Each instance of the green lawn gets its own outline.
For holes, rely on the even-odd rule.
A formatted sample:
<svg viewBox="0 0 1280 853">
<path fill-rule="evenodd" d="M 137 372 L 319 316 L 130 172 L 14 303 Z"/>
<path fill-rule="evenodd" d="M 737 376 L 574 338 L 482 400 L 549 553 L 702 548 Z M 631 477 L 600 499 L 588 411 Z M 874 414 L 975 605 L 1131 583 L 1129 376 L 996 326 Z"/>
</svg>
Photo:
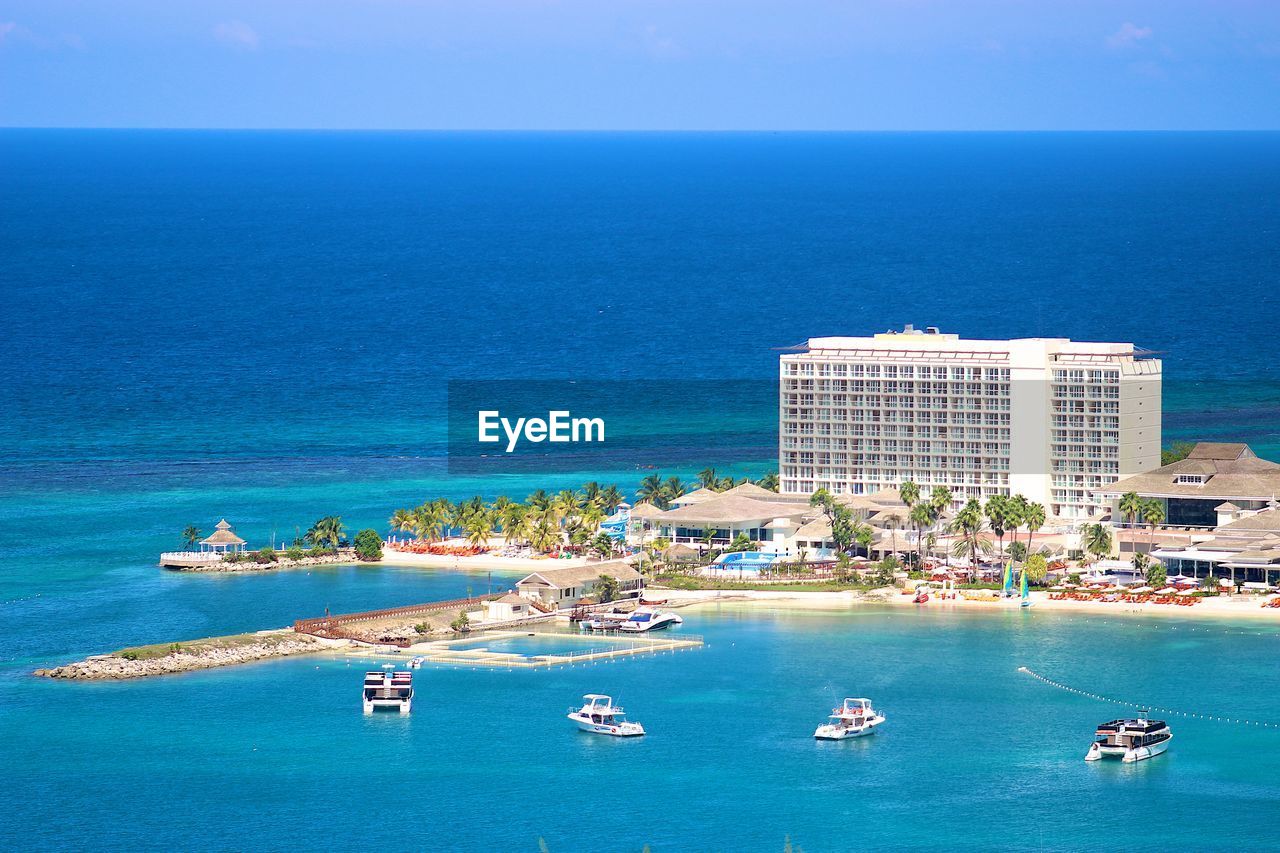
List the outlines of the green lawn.
<svg viewBox="0 0 1280 853">
<path fill-rule="evenodd" d="M 144 660 L 155 659 L 182 652 L 194 654 L 207 650 L 220 648 L 224 649 L 256 644 L 265 645 L 273 645 L 300 636 L 291 632 L 262 635 L 250 633 L 220 637 L 206 638 L 177 643 L 165 643 L 126 648 L 112 653 L 115 657 L 121 657 L 131 660 Z"/>
</svg>

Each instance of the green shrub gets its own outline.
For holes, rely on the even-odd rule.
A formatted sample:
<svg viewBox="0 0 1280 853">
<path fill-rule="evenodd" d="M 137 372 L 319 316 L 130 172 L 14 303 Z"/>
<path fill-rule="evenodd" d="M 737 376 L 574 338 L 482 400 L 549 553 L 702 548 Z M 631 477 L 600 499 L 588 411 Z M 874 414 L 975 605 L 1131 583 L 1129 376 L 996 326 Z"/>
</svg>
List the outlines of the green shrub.
<svg viewBox="0 0 1280 853">
<path fill-rule="evenodd" d="M 273 548 L 267 547 L 259 550 L 252 555 L 253 561 L 258 564 L 270 564 L 276 562 L 277 558 L 277 553 Z"/>
<path fill-rule="evenodd" d="M 375 529 L 363 529 L 355 536 L 354 547 L 359 560 L 370 562 L 382 560 L 382 544 L 381 537 Z"/>
<path fill-rule="evenodd" d="M 303 548 L 296 546 L 291 546 L 283 553 L 287 559 L 296 561 L 304 558 L 305 552 Z"/>
</svg>

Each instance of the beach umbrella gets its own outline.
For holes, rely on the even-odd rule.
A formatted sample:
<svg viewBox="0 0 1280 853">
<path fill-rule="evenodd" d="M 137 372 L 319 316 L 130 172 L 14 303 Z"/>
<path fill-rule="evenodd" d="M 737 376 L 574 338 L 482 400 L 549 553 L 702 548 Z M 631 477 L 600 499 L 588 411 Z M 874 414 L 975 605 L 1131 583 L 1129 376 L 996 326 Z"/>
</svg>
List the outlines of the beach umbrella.
<svg viewBox="0 0 1280 853">
<path fill-rule="evenodd" d="M 1157 591 L 1157 594 L 1163 595 L 1167 595 L 1176 593 L 1179 591 L 1174 587 L 1170 586 L 1161 589 Z"/>
<path fill-rule="evenodd" d="M 1149 586 L 1143 586 L 1131 590 L 1131 592 L 1136 593 L 1147 593 L 1153 591 L 1153 587 Z"/>
</svg>

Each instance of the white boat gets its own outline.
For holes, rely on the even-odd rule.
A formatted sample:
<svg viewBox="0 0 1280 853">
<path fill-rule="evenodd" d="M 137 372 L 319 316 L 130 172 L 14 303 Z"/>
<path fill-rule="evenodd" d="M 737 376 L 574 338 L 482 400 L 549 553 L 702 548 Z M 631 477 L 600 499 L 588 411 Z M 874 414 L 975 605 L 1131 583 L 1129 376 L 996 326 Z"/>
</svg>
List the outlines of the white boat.
<svg viewBox="0 0 1280 853">
<path fill-rule="evenodd" d="M 420 669 L 427 659 L 425 656 L 417 656 L 412 658 L 409 664 L 411 669 Z"/>
<path fill-rule="evenodd" d="M 624 632 L 642 632 L 661 629 L 674 625 L 679 625 L 683 623 L 682 617 L 672 612 L 662 611 L 649 607 L 641 607 L 633 611 L 629 618 L 620 624 L 619 629 Z"/>
<path fill-rule="evenodd" d="M 599 694 L 587 694 L 583 696 L 584 704 L 580 709 L 570 710 L 567 716 L 582 731 L 597 734 L 621 737 L 638 736 L 646 734 L 642 724 L 627 721 L 623 709 L 619 706 L 614 706 L 610 696 Z"/>
<path fill-rule="evenodd" d="M 368 671 L 365 677 L 363 689 L 363 713 L 372 714 L 376 710 L 395 710 L 402 714 L 410 714 L 414 692 L 411 673 L 407 671 L 386 672 L 382 671 Z"/>
<path fill-rule="evenodd" d="M 1105 758 L 1121 758 L 1122 762 L 1129 763 L 1149 759 L 1166 751 L 1172 738 L 1172 732 L 1164 721 L 1147 719 L 1145 710 L 1139 710 L 1137 719 L 1116 719 L 1097 726 L 1096 736 L 1085 757 L 1085 761 L 1096 761 Z"/>
<path fill-rule="evenodd" d="M 582 620 L 579 624 L 582 631 L 603 631 L 618 630 L 622 624 L 630 618 L 631 613 L 621 612 L 603 612 L 595 614 L 590 618 Z"/>
<path fill-rule="evenodd" d="M 815 730 L 814 738 L 836 740 L 863 736 L 871 733 L 885 721 L 885 716 L 873 709 L 870 700 L 863 698 L 845 698 L 842 705 L 833 709 L 828 723 L 821 725 Z"/>
</svg>

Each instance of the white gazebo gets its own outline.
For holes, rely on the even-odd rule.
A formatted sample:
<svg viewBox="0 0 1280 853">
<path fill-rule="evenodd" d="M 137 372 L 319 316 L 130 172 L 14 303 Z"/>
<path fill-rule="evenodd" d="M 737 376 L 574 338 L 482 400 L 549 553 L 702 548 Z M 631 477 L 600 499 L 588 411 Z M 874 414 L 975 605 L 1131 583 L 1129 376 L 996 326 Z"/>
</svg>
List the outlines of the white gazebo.
<svg viewBox="0 0 1280 853">
<path fill-rule="evenodd" d="M 214 533 L 200 542 L 202 552 L 224 555 L 228 553 L 238 553 L 244 551 L 246 541 L 235 534 L 231 525 L 224 517 L 218 522 Z"/>
</svg>

